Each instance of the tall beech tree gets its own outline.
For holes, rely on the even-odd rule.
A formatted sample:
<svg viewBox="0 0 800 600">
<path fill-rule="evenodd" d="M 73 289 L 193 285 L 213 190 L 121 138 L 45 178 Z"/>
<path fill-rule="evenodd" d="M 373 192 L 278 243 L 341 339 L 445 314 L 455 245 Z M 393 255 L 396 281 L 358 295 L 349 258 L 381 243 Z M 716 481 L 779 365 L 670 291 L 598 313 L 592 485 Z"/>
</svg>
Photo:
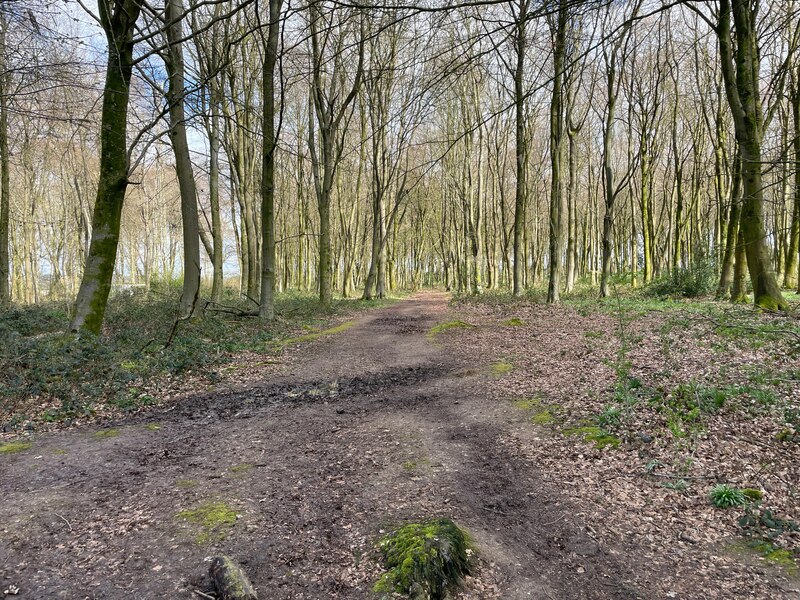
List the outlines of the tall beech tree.
<svg viewBox="0 0 800 600">
<path fill-rule="evenodd" d="M 129 181 L 129 158 L 127 134 L 131 78 L 134 64 L 134 35 L 143 4 L 142 0 L 98 0 L 99 21 L 105 34 L 108 47 L 105 83 L 103 89 L 99 175 L 96 198 L 93 212 L 91 241 L 70 327 L 72 331 L 83 331 L 95 334 L 100 333 L 113 278 L 120 232 L 120 223 L 125 196 Z"/>
</svg>

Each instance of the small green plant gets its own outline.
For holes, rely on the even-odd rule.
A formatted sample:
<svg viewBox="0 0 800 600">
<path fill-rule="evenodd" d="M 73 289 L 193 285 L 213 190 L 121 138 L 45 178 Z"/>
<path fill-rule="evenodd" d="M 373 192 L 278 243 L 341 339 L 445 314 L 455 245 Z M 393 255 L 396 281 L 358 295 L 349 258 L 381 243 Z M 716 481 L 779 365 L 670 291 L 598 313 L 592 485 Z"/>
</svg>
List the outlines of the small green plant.
<svg viewBox="0 0 800 600">
<path fill-rule="evenodd" d="M 747 499 L 742 490 L 733 487 L 726 484 L 718 484 L 710 491 L 710 499 L 713 505 L 718 508 L 728 508 L 742 506 L 747 503 Z"/>
<path fill-rule="evenodd" d="M 760 538 L 771 542 L 782 535 L 788 533 L 800 532 L 800 524 L 794 520 L 780 517 L 774 514 L 772 509 L 760 507 L 760 502 L 757 501 L 746 505 L 744 514 L 739 518 L 738 522 L 744 533 L 750 536 Z"/>
<path fill-rule="evenodd" d="M 678 480 L 665 482 L 661 484 L 664 488 L 682 493 L 687 491 L 689 486 L 686 480 L 682 479 L 676 479 Z"/>
<path fill-rule="evenodd" d="M 387 571 L 373 587 L 376 592 L 390 594 L 394 592 L 407 595 L 416 600 L 443 600 L 450 589 L 458 585 L 464 576 L 470 573 L 468 535 L 449 519 L 437 519 L 425 522 L 408 524 L 382 538 L 379 545 Z"/>
<path fill-rule="evenodd" d="M 613 405 L 608 405 L 597 415 L 596 419 L 598 424 L 601 428 L 606 429 L 619 425 L 622 420 L 623 414 L 622 410 L 619 406 Z"/>
</svg>

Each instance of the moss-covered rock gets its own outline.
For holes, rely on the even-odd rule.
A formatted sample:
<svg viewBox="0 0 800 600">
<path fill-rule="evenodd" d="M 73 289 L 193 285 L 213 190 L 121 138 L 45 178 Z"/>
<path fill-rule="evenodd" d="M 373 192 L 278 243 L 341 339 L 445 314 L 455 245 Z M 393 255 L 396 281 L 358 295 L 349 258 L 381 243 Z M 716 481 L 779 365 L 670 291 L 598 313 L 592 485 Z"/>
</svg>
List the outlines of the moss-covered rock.
<svg viewBox="0 0 800 600">
<path fill-rule="evenodd" d="M 257 600 L 257 592 L 242 568 L 238 565 L 229 557 L 224 555 L 215 557 L 212 559 L 209 570 L 209 575 L 214 583 L 215 588 L 221 600 Z"/>
<path fill-rule="evenodd" d="M 415 600 L 440 600 L 446 597 L 448 589 L 457 586 L 465 575 L 469 574 L 468 535 L 449 519 L 436 519 L 420 523 L 410 523 L 384 537 L 379 544 L 387 571 L 375 585 L 375 592 L 390 593 L 395 592 L 408 595 Z"/>
</svg>

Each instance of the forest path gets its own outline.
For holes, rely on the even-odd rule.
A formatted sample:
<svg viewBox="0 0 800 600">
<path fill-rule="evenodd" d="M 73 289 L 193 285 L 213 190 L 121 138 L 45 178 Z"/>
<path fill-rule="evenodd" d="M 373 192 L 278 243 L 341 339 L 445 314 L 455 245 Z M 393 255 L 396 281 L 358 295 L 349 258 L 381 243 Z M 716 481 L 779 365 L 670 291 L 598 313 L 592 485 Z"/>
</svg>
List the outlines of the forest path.
<svg viewBox="0 0 800 600">
<path fill-rule="evenodd" d="M 522 437 L 535 444 L 536 427 L 522 428 L 506 407 L 488 401 L 484 392 L 493 380 L 488 365 L 464 365 L 448 354 L 429 333 L 433 326 L 452 319 L 446 294 L 426 292 L 365 315 L 348 330 L 303 347 L 290 372 L 256 386 L 187 399 L 175 407 L 102 430 L 85 429 L 42 435 L 30 451 L 0 457 L 0 585 L 20 587 L 18 598 L 121 599 L 198 598 L 193 589 L 205 589 L 205 557 L 224 551 L 243 564 L 265 600 L 374 598 L 371 588 L 377 574 L 374 544 L 382 532 L 405 520 L 449 516 L 472 533 L 481 558 L 475 576 L 458 598 L 624 599 L 653 597 L 634 587 L 635 547 L 625 550 L 602 548 L 563 491 L 542 480 L 535 466 L 507 440 Z M 205 530 L 177 513 L 205 506 L 224 521 L 227 506 L 238 514 L 237 522 Z"/>
</svg>

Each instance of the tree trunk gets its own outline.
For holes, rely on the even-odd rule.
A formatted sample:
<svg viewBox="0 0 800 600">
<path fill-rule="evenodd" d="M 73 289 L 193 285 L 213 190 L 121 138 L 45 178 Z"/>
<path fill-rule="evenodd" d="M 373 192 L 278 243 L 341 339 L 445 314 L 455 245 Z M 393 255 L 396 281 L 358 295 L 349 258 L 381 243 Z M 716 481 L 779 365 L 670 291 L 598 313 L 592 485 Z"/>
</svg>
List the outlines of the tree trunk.
<svg viewBox="0 0 800 600">
<path fill-rule="evenodd" d="M 528 0 L 520 0 L 516 26 L 515 47 L 517 60 L 514 75 L 516 129 L 515 130 L 516 152 L 516 186 L 513 231 L 513 296 L 520 296 L 523 288 L 524 266 L 523 256 L 524 252 L 523 236 L 525 224 L 525 220 L 527 188 L 527 149 L 525 127 L 525 97 L 523 88 L 526 46 L 526 31 Z"/>
<path fill-rule="evenodd" d="M 167 0 L 165 13 L 166 31 L 168 46 L 164 62 L 168 73 L 169 87 L 167 94 L 170 120 L 170 138 L 176 162 L 176 171 L 180 190 L 183 239 L 183 286 L 180 302 L 180 312 L 182 317 L 189 317 L 194 309 L 199 292 L 201 271 L 200 262 L 200 243 L 196 185 L 191 160 L 186 130 L 184 66 L 182 41 L 183 35 L 182 20 L 185 16 L 181 0 Z"/>
<path fill-rule="evenodd" d="M 108 57 L 102 104 L 100 170 L 97 192 L 92 221 L 92 236 L 83 276 L 70 326 L 71 331 L 84 331 L 94 334 L 100 334 L 113 277 L 120 229 L 121 214 L 128 182 L 127 116 L 132 72 L 135 24 L 141 10 L 140 0 L 99 0 L 98 5 L 100 18 L 108 43 Z"/>
<path fill-rule="evenodd" d="M 726 235 L 726 240 L 722 262 L 720 279 L 716 295 L 718 299 L 725 299 L 729 297 L 734 275 L 734 264 L 739 228 L 739 221 L 741 209 L 741 160 L 737 149 L 734 158 L 730 196 L 729 220 Z"/>
<path fill-rule="evenodd" d="M 275 268 L 275 213 L 274 209 L 275 191 L 275 151 L 276 147 L 275 126 L 275 69 L 277 58 L 280 29 L 280 13 L 282 0 L 269 0 L 269 23 L 265 49 L 265 58 L 263 67 L 262 90 L 263 113 L 261 205 L 262 237 L 262 271 L 260 293 L 259 317 L 264 320 L 274 320 Z"/>
<path fill-rule="evenodd" d="M 554 70 L 553 89 L 550 111 L 550 134 L 551 180 L 549 222 L 549 277 L 547 303 L 558 303 L 560 299 L 561 258 L 563 231 L 563 202 L 562 179 L 564 122 L 563 107 L 563 91 L 562 87 L 566 41 L 566 32 L 568 17 L 567 0 L 560 0 L 556 26 L 553 55 Z"/>
<path fill-rule="evenodd" d="M 2 7 L 0 7 L 0 308 L 8 306 L 11 301 L 11 292 L 9 280 L 10 272 L 10 250 L 9 241 L 10 219 L 10 162 L 8 142 L 8 98 L 10 77 L 6 72 L 6 36 L 7 22 Z"/>
<path fill-rule="evenodd" d="M 800 285 L 800 277 L 798 277 L 798 254 L 800 250 L 800 65 L 799 63 L 796 72 L 792 78 L 792 90 L 790 97 L 792 106 L 794 133 L 793 145 L 795 162 L 794 167 L 794 192 L 792 218 L 789 240 L 784 269 L 784 287 L 790 289 Z"/>
<path fill-rule="evenodd" d="M 741 151 L 743 192 L 742 208 L 740 224 L 756 305 L 769 310 L 788 310 L 788 305 L 779 288 L 767 244 L 763 212 L 764 197 L 762 175 L 762 156 L 763 122 L 759 85 L 759 71 L 760 67 L 756 16 L 757 6 L 752 6 L 750 0 L 720 0 L 719 22 L 718 33 L 722 71 L 729 103 L 733 114 L 737 140 Z M 735 25 L 735 51 L 731 46 L 731 8 Z"/>
</svg>

